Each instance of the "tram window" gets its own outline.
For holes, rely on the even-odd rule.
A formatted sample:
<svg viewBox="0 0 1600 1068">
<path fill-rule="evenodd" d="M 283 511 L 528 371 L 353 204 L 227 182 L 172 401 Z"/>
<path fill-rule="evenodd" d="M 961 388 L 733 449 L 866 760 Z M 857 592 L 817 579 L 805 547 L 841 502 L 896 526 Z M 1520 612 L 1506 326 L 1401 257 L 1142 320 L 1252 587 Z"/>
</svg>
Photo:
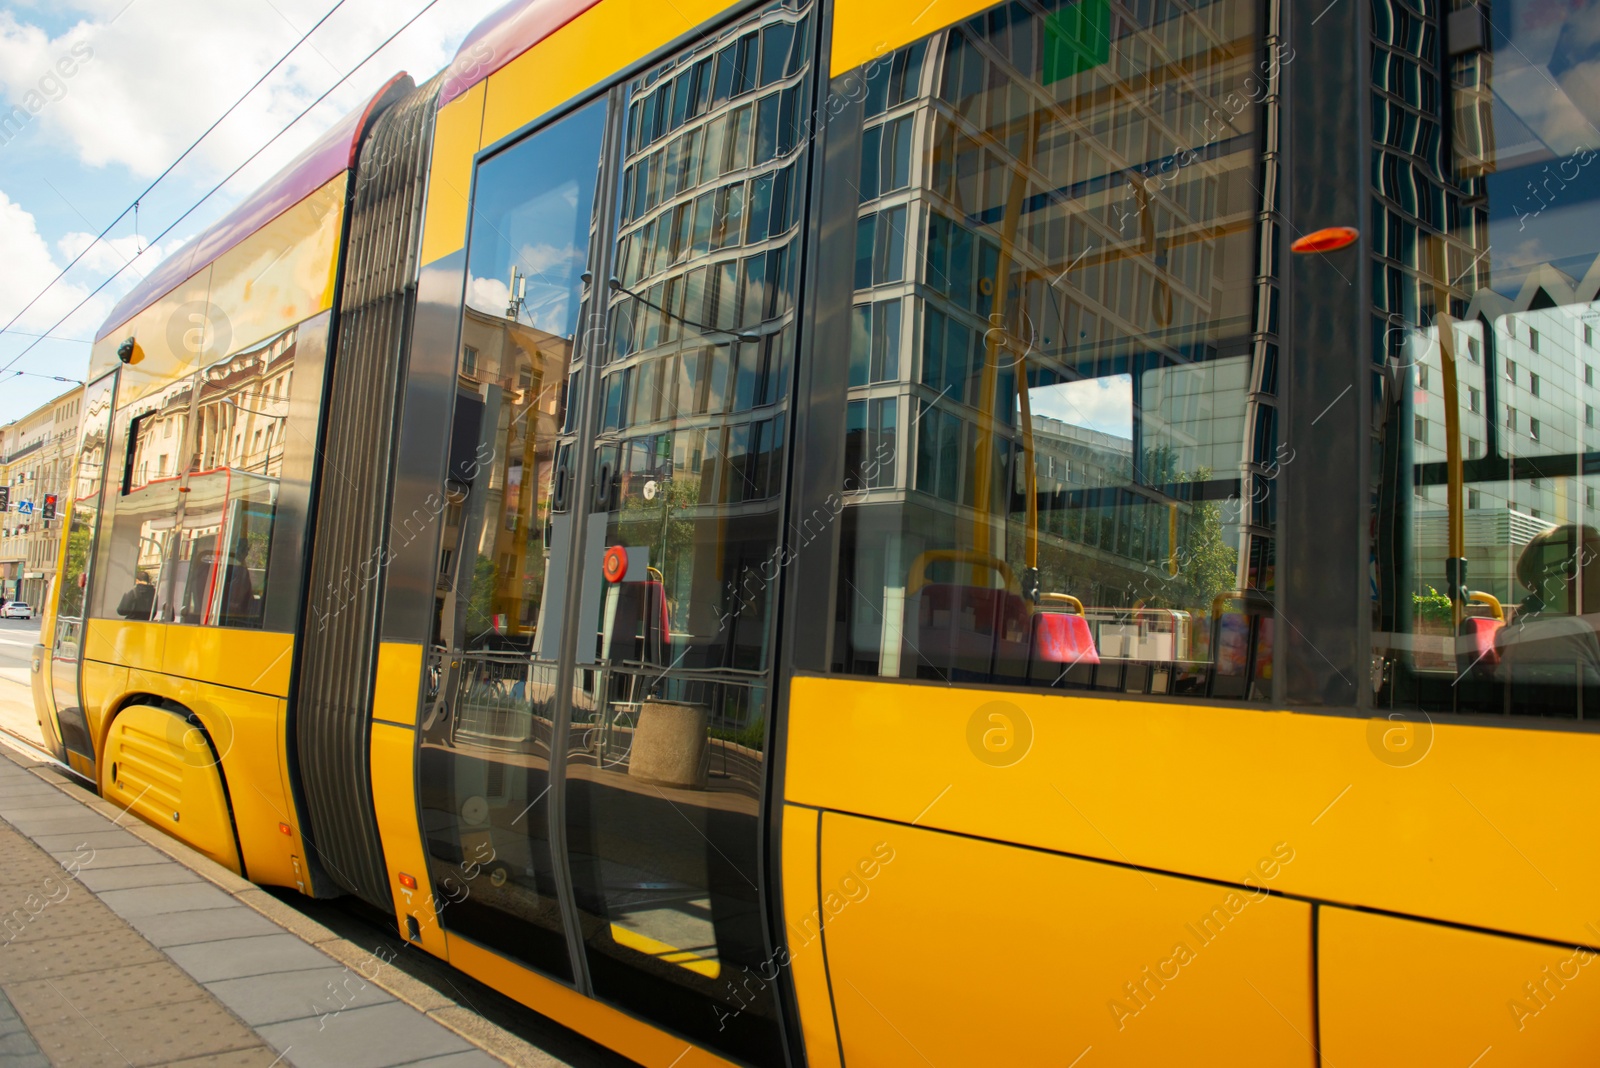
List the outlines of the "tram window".
<svg viewBox="0 0 1600 1068">
<path fill-rule="evenodd" d="M 868 115 L 893 112 L 863 129 L 844 501 L 834 669 L 877 676 L 1261 700 L 1271 695 L 1276 398 L 1257 302 L 1262 114 L 1253 101 L 1205 132 L 1213 109 L 1196 86 L 1241 83 L 1262 58 L 1255 4 L 1224 0 L 1195 8 L 1136 6 L 1116 19 L 1108 44 L 1094 27 L 1011 3 L 878 59 L 869 78 Z M 885 236 L 903 242 L 909 295 L 898 293 L 900 332 L 880 336 L 874 288 L 900 279 L 885 273 Z M 899 343 L 900 358 L 879 356 L 884 345 Z M 897 192 L 892 210 L 876 199 L 894 188 Z M 899 129 L 928 131 L 906 143 Z"/>
<path fill-rule="evenodd" d="M 1529 717 L 1600 719 L 1600 520 L 1595 514 L 1594 373 L 1589 361 L 1600 302 L 1600 189 L 1590 172 L 1600 100 L 1573 75 L 1600 62 L 1600 45 L 1588 31 L 1588 16 L 1577 8 L 1536 19 L 1524 5 L 1499 5 L 1486 17 L 1487 47 L 1453 56 L 1449 71 L 1420 78 L 1445 84 L 1457 119 L 1440 174 L 1418 168 L 1417 183 L 1472 202 L 1460 226 L 1390 253 L 1406 283 L 1389 289 L 1419 298 L 1409 307 L 1385 308 L 1414 324 L 1402 354 L 1389 353 L 1374 423 L 1385 478 L 1376 502 L 1373 593 L 1374 687 L 1379 707 Z M 1374 208 L 1385 224 L 1415 226 L 1415 207 L 1378 192 Z M 1393 432 L 1424 413 L 1443 432 L 1424 446 Z M 1527 191 L 1546 179 L 1546 199 L 1528 203 Z M 1489 424 L 1497 396 L 1503 408 L 1503 428 Z M 1464 441 L 1464 463 L 1454 464 L 1450 448 Z M 1398 42 L 1382 46 L 1399 54 L 1408 46 Z"/>
<path fill-rule="evenodd" d="M 307 425 L 292 427 L 292 375 L 301 343 L 299 326 L 290 328 L 216 361 L 157 396 L 139 401 L 140 413 L 122 412 L 129 425 L 124 493 L 113 498 L 109 529 L 100 552 L 105 565 L 94 616 L 197 625 L 256 629 L 267 625 L 269 609 L 282 602 L 274 617 L 287 627 L 298 597 L 299 563 L 273 551 L 281 483 L 288 477 L 303 485 L 309 472 L 285 470 L 289 432 L 308 442 L 315 437 L 315 415 L 297 416 Z"/>
<path fill-rule="evenodd" d="M 112 384 L 108 378 L 88 386 L 84 396 L 80 446 L 71 494 L 64 568 L 59 584 L 56 643 L 58 650 L 64 641 L 77 644 L 85 607 L 85 578 L 89 565 L 88 552 L 103 504 L 102 487 L 108 467 Z"/>
</svg>

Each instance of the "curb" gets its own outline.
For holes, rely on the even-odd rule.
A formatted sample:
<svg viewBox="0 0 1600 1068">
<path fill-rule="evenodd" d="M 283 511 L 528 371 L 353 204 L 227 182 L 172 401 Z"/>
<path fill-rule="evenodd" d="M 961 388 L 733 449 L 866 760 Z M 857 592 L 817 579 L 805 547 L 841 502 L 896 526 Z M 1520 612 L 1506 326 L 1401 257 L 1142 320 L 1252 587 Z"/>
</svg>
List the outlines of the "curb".
<svg viewBox="0 0 1600 1068">
<path fill-rule="evenodd" d="M 373 954 L 276 899 L 264 890 L 135 817 L 117 825 L 258 914 L 353 971 L 372 961 Z M 555 1068 L 566 1064 L 399 969 L 381 968 L 374 979 L 361 972 L 362 978 L 502 1063 L 520 1068 Z M 117 822 L 131 813 L 89 791 L 70 771 L 20 750 L 8 739 L 0 738 L 0 755 L 104 817 Z"/>
</svg>

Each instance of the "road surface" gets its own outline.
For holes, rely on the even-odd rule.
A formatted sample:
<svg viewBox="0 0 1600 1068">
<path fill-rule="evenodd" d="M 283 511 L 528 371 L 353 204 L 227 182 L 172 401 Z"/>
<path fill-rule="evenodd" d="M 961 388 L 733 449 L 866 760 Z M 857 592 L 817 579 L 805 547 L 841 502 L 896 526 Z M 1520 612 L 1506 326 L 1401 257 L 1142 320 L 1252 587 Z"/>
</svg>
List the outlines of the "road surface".
<svg viewBox="0 0 1600 1068">
<path fill-rule="evenodd" d="M 35 745 L 42 745 L 43 741 L 34 709 L 31 686 L 31 655 L 39 635 L 39 620 L 0 619 L 0 728 Z"/>
</svg>

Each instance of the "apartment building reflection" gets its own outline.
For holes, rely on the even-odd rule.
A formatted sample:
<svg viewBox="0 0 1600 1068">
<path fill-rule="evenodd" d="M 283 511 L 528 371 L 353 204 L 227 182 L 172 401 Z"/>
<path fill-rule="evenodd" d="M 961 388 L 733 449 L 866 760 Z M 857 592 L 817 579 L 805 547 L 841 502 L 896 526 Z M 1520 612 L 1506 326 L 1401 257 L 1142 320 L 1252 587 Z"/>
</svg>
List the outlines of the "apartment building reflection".
<svg viewBox="0 0 1600 1068">
<path fill-rule="evenodd" d="M 461 577 L 469 603 L 464 622 L 471 638 L 489 632 L 525 640 L 535 628 L 546 563 L 540 534 L 548 517 L 548 489 L 553 479 L 556 438 L 560 432 L 573 339 L 549 333 L 500 310 L 487 311 L 465 306 L 458 389 L 473 400 L 469 410 L 493 427 L 470 427 L 490 449 L 472 457 L 476 498 L 465 511 L 459 481 L 444 512 L 446 556 L 442 561 L 438 597 L 441 610 L 457 591 L 451 580 L 456 545 L 478 563 L 473 573 Z"/>
</svg>

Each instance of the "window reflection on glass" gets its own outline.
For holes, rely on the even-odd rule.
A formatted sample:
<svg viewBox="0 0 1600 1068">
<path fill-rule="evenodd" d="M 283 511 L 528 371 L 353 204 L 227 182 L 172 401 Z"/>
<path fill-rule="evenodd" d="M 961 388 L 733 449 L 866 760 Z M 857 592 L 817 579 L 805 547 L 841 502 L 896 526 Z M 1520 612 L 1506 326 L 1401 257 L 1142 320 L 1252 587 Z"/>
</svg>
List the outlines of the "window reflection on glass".
<svg viewBox="0 0 1600 1068">
<path fill-rule="evenodd" d="M 56 586 L 59 592 L 50 661 L 51 681 L 63 743 L 78 753 L 94 752 L 81 707 L 77 671 L 82 651 L 86 591 L 90 577 L 91 555 L 99 523 L 108 457 L 115 378 L 110 376 L 85 387 L 81 409 L 81 434 L 72 491 L 68 502 L 66 543 L 61 575 Z"/>
<path fill-rule="evenodd" d="M 853 263 L 857 302 L 852 351 L 850 433 L 887 457 L 853 446 L 847 473 L 835 667 L 881 676 L 1265 699 L 1272 689 L 1273 483 L 1281 460 L 1276 413 L 1275 286 L 1257 255 L 1265 135 L 1277 46 L 1258 35 L 1255 6 L 1226 0 L 1189 9 L 1007 4 L 870 64 Z M 907 404 L 905 420 L 876 418 L 887 398 Z"/>
<path fill-rule="evenodd" d="M 1379 313 L 1385 315 L 1374 357 L 1383 362 L 1376 424 L 1382 472 L 1374 547 L 1374 686 L 1380 707 L 1592 719 L 1600 709 L 1600 536 L 1593 506 L 1600 442 L 1594 429 L 1594 325 L 1600 321 L 1600 179 L 1591 165 L 1600 142 L 1600 101 L 1589 73 L 1600 60 L 1595 4 L 1451 5 L 1448 69 L 1439 72 L 1411 52 L 1392 3 L 1376 11 L 1386 70 L 1412 70 L 1410 80 L 1381 79 L 1374 89 L 1390 129 L 1429 109 L 1442 88 L 1456 116 L 1448 152 L 1408 164 L 1405 185 L 1382 181 L 1375 189 L 1381 219 Z M 1380 174 L 1394 172 L 1396 142 L 1377 133 Z M 1427 421 L 1428 437 L 1396 432 Z"/>
<path fill-rule="evenodd" d="M 555 709 L 554 659 L 563 622 L 558 592 L 568 580 L 565 547 L 570 528 L 560 441 L 576 344 L 606 109 L 598 102 L 574 113 L 481 164 L 477 174 L 447 476 L 438 504 L 443 530 L 436 604 L 436 671 L 423 731 L 421 790 L 435 905 L 444 926 L 564 979 L 572 976 L 549 842 L 549 774 Z"/>
<path fill-rule="evenodd" d="M 111 499 L 110 529 L 102 533 L 98 557 L 104 563 L 103 578 L 96 581 L 97 602 L 92 613 L 98 617 L 139 621 L 175 621 L 176 575 L 166 573 L 180 505 L 180 474 L 186 467 L 194 383 L 186 378 L 123 409 L 114 418 L 128 453 L 112 458 L 111 472 L 115 482 Z"/>
<path fill-rule="evenodd" d="M 290 406 L 299 328 L 293 328 L 213 363 L 194 375 L 118 414 L 130 442 L 120 485 L 114 495 L 111 528 L 101 553 L 107 568 L 97 614 L 115 618 L 222 627 L 261 628 L 270 596 L 297 597 L 292 576 L 268 577 L 287 433 L 314 435 L 313 425 L 291 429 Z"/>
<path fill-rule="evenodd" d="M 772 631 L 780 540 L 779 520 L 794 357 L 801 229 L 813 22 L 805 5 L 776 2 L 630 83 L 610 349 L 602 380 L 589 545 L 583 558 L 578 689 L 568 750 L 568 829 L 575 891 L 596 993 L 746 1063 L 782 1064 L 775 990 L 756 974 L 773 975 L 760 918 L 759 817 L 773 667 Z M 877 375 L 891 377 L 899 345 L 898 304 L 879 305 Z M 878 411 L 878 426 L 894 430 L 895 414 Z"/>
<path fill-rule="evenodd" d="M 81 410 L 82 433 L 76 463 L 76 475 L 68 513 L 67 548 L 62 575 L 58 585 L 60 592 L 57 609 L 58 627 L 71 623 L 70 640 L 58 636 L 58 651 L 65 639 L 76 645 L 84 611 L 86 582 L 83 577 L 88 569 L 91 545 L 98 522 L 100 499 L 106 467 L 114 381 L 103 380 L 86 387 Z"/>
</svg>

